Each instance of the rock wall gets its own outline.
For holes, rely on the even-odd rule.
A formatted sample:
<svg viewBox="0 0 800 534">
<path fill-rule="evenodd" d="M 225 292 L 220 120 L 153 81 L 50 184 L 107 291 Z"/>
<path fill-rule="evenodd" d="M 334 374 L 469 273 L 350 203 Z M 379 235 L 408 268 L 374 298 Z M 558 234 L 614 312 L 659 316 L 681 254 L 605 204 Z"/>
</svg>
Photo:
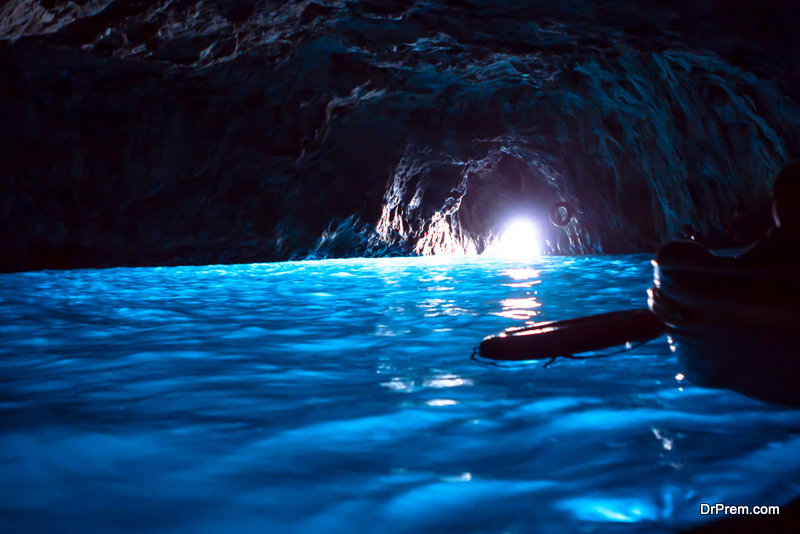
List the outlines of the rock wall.
<svg viewBox="0 0 800 534">
<path fill-rule="evenodd" d="M 0 6 L 0 230 L 4 241 L 1 270 L 284 260 L 311 257 L 479 252 L 496 239 L 508 218 L 522 214 L 541 221 L 548 253 L 605 253 L 649 250 L 688 231 L 720 240 L 738 204 L 763 213 L 773 172 L 800 153 L 797 47 L 787 16 L 797 16 L 790 4 L 767 0 L 756 9 L 730 2 L 448 1 L 277 2 L 113 0 L 109 3 L 11 0 Z M 558 201 L 568 201 L 575 215 L 562 229 L 546 223 L 550 208 Z"/>
</svg>

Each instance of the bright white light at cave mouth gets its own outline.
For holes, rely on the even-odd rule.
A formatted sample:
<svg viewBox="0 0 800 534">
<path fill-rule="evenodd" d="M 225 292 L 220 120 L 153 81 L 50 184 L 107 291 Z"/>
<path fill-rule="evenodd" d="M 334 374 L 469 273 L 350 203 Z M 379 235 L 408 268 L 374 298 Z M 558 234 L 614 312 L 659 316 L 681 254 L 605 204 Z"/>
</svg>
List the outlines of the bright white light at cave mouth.
<svg viewBox="0 0 800 534">
<path fill-rule="evenodd" d="M 525 220 L 517 220 L 508 225 L 498 242 L 489 248 L 487 252 L 493 255 L 498 255 L 516 258 L 525 258 L 540 255 L 541 251 L 539 243 L 539 233 L 537 228 L 531 221 Z"/>
</svg>

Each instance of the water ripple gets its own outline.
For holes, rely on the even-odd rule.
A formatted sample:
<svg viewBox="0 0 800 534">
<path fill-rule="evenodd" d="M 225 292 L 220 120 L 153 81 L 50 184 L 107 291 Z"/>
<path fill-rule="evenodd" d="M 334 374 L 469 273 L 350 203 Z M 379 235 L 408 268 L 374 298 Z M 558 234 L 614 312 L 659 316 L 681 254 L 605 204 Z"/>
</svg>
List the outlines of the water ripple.
<svg viewBox="0 0 800 534">
<path fill-rule="evenodd" d="M 320 531 L 397 532 L 483 531 L 550 532 L 578 531 L 615 532 L 621 521 L 657 533 L 700 521 L 699 503 L 778 504 L 800 493 L 800 413 L 762 404 L 729 392 L 700 389 L 677 377 L 677 363 L 662 339 L 605 360 L 484 366 L 468 358 L 482 336 L 531 320 L 553 320 L 642 306 L 651 275 L 648 255 L 601 258 L 541 258 L 529 264 L 482 258 L 346 260 L 256 265 L 40 272 L 0 275 L 0 513 L 0 531 L 37 531 L 68 518 L 85 532 Z"/>
</svg>

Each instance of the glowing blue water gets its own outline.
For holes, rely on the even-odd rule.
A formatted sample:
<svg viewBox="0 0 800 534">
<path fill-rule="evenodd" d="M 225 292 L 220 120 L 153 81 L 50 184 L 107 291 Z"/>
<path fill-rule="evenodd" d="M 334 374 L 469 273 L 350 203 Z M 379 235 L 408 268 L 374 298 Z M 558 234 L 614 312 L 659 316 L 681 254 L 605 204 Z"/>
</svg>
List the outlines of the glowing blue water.
<svg viewBox="0 0 800 534">
<path fill-rule="evenodd" d="M 530 319 L 557 319 L 643 306 L 652 271 L 646 256 L 594 258 L 544 258 L 526 266 L 483 258 L 347 260 L 260 265 L 41 272 L 0 276 L 0 525 L 2 532 L 289 532 L 616 532 L 622 521 L 635 531 L 661 532 L 710 519 L 700 515 L 700 502 L 757 505 L 782 503 L 800 493 L 800 413 L 763 404 L 729 392 L 706 390 L 676 380 L 677 366 L 663 338 L 609 359 L 495 367 L 470 360 L 471 351 L 483 336 Z"/>
</svg>

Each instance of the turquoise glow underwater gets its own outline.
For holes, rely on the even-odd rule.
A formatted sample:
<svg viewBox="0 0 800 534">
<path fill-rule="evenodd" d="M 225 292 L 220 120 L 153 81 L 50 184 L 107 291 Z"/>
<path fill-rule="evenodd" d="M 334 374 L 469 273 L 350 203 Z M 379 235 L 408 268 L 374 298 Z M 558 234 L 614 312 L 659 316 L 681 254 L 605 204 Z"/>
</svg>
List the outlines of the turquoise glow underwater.
<svg viewBox="0 0 800 534">
<path fill-rule="evenodd" d="M 611 357 L 590 361 L 559 360 L 545 369 L 542 362 L 492 365 L 469 358 L 483 336 L 530 321 L 554 320 L 645 306 L 645 290 L 651 283 L 651 256 L 543 257 L 524 264 L 482 257 L 333 260 L 251 265 L 30 272 L 0 275 L 0 532 L 162 533 L 463 532 L 503 533 L 616 532 L 667 532 L 714 519 L 700 514 L 700 503 L 779 505 L 800 494 L 800 412 L 769 405 L 730 392 L 698 388 L 682 379 L 665 337 Z"/>
</svg>

